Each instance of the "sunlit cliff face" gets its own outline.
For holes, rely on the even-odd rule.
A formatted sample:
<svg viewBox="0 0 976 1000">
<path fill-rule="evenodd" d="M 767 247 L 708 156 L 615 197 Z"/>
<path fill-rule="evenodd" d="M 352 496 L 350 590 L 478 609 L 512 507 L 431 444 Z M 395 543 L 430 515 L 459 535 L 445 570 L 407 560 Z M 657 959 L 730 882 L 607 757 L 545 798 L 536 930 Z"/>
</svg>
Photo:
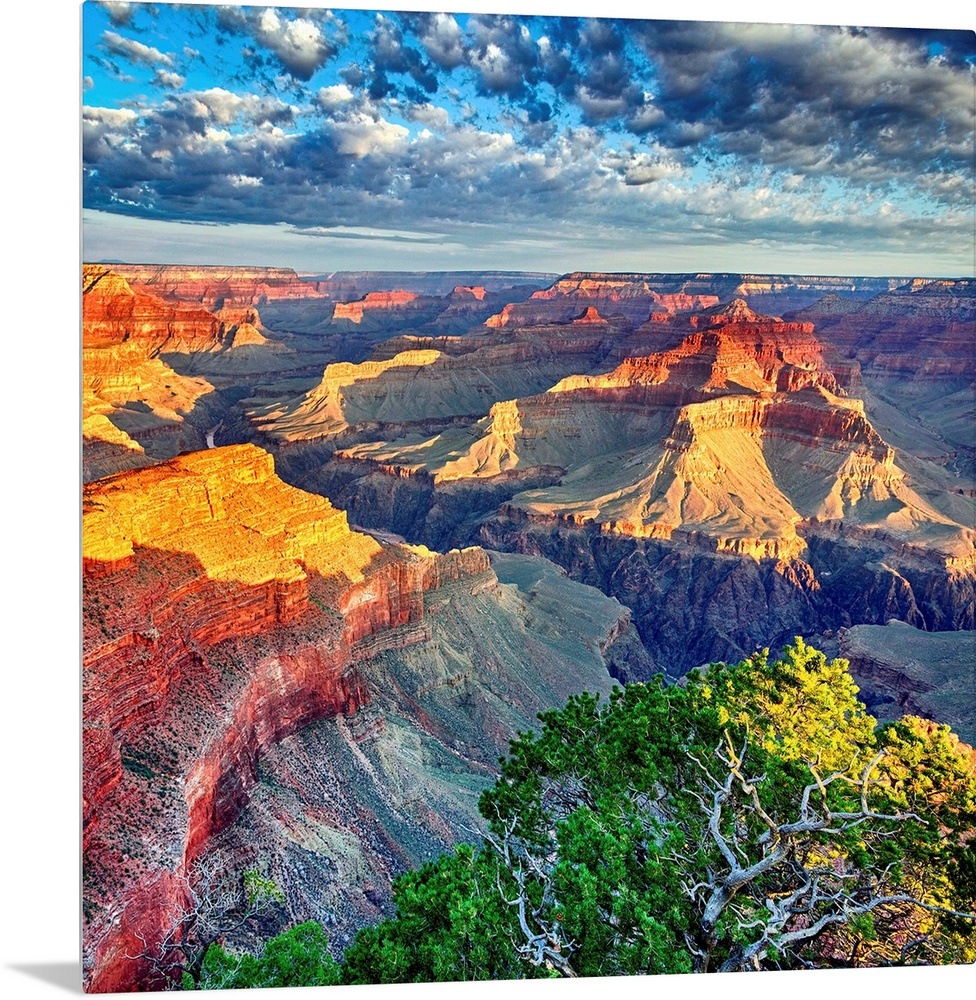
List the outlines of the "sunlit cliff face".
<svg viewBox="0 0 976 1000">
<path fill-rule="evenodd" d="M 381 552 L 381 546 L 369 536 L 349 531 L 346 515 L 326 499 L 290 487 L 275 476 L 272 456 L 252 446 L 239 446 L 229 454 L 221 450 L 199 453 L 116 480 L 102 481 L 87 490 L 83 542 L 85 562 L 118 563 L 133 555 L 134 547 L 144 545 L 186 554 L 198 562 L 208 579 L 235 581 L 247 586 L 274 580 L 295 580 L 313 572 L 327 579 L 361 580 L 368 563 Z"/>
<path fill-rule="evenodd" d="M 275 475 L 272 456 L 250 444 L 195 452 L 149 468 L 105 477 L 84 490 L 84 834 L 86 882 L 86 959 L 91 988 L 101 991 L 160 985 L 145 960 L 133 959 L 162 938 L 186 906 L 194 863 L 247 806 L 262 753 L 317 720 L 354 713 L 371 699 L 359 666 L 382 651 L 426 641 L 425 595 L 458 578 L 492 584 L 486 553 L 476 548 L 440 555 L 417 546 L 385 547 L 367 535 L 350 530 L 345 515 L 324 498 L 288 486 Z"/>
</svg>

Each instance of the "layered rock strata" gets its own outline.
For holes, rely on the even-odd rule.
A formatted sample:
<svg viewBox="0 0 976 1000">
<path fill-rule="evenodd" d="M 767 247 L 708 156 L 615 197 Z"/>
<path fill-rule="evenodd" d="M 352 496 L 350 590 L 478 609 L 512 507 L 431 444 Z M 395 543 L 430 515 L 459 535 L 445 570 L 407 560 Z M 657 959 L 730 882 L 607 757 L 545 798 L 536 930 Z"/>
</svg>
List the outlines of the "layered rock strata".
<svg viewBox="0 0 976 1000">
<path fill-rule="evenodd" d="M 200 305 L 161 296 L 128 281 L 115 270 L 99 265 L 84 265 L 82 280 L 82 402 L 83 474 L 86 481 L 169 458 L 182 451 L 204 448 L 207 429 L 219 423 L 227 404 L 215 393 L 215 382 L 191 369 L 200 367 L 189 359 L 235 356 L 234 365 L 258 352 L 275 355 L 283 349 L 264 335 L 259 315 L 254 307 L 225 307 L 213 312 Z"/>
<path fill-rule="evenodd" d="M 302 280 L 296 272 L 289 268 L 237 266 L 233 267 L 125 264 L 113 266 L 113 270 L 133 285 L 143 288 L 158 296 L 198 303 L 210 311 L 227 307 L 253 306 L 283 300 L 326 298 L 328 293 L 319 289 L 314 283 Z"/>
<path fill-rule="evenodd" d="M 643 639 L 662 668 L 680 672 L 707 660 L 748 654 L 751 646 L 858 622 L 882 622 L 894 614 L 924 628 L 967 628 L 973 620 L 975 534 L 955 506 L 930 500 L 936 489 L 916 463 L 910 475 L 869 420 L 863 400 L 847 395 L 859 385 L 851 368 L 831 369 L 836 350 L 822 345 L 811 322 L 761 316 L 740 300 L 692 314 L 654 319 L 674 347 L 625 360 L 605 374 L 570 375 L 541 394 L 495 402 L 482 420 L 443 428 L 433 437 L 418 434 L 348 444 L 335 453 L 333 473 L 323 470 L 310 478 L 329 482 L 358 519 L 372 512 L 390 511 L 380 475 L 398 476 L 397 525 L 409 536 L 438 545 L 448 491 L 464 485 L 478 530 L 468 538 L 493 547 L 543 554 L 632 607 Z M 518 475 L 559 477 L 519 491 Z M 650 569 L 671 559 L 675 565 L 663 584 Z M 705 631 L 701 643 L 686 642 L 689 627 Z M 356 460 L 369 469 L 358 478 L 348 470 Z M 834 577 L 832 559 L 845 568 Z"/>
<path fill-rule="evenodd" d="M 916 715 L 949 725 L 967 744 L 976 745 L 976 631 L 924 632 L 894 618 L 883 625 L 859 625 L 840 630 L 837 635 L 838 653 L 849 661 L 852 673 L 860 688 L 860 697 L 880 720 L 894 720 L 906 715 Z"/>
<path fill-rule="evenodd" d="M 483 550 L 472 548 L 440 554 L 412 546 L 386 545 L 350 529 L 345 515 L 324 498 L 287 486 L 275 474 L 271 456 L 250 444 L 189 454 L 157 466 L 105 478 L 86 487 L 84 499 L 84 735 L 85 963 L 87 988 L 100 992 L 156 985 L 151 964 L 139 957 L 161 940 L 190 903 L 196 862 L 229 836 L 259 783 L 260 762 L 280 743 L 320 719 L 353 715 L 377 695 L 370 665 L 410 647 L 429 647 L 438 627 L 433 617 L 482 614 L 514 636 L 521 607 L 516 593 L 500 587 Z M 522 707 L 488 713 L 494 735 L 477 754 L 460 757 L 459 781 L 485 783 L 511 732 L 575 686 L 606 687 L 609 680 L 600 650 L 575 670 L 567 653 L 551 678 L 540 677 L 524 638 L 511 644 L 508 665 L 494 683 L 469 662 L 466 686 L 478 703 L 483 683 L 499 698 L 516 689 L 504 678 L 517 664 L 530 697 Z M 396 705 L 400 729 L 434 746 L 458 741 L 461 731 L 433 721 L 441 696 L 408 703 L 386 694 L 388 707 Z M 457 826 L 421 809 L 408 823 L 413 840 L 429 851 L 461 836 Z M 589 634 L 608 644 L 628 625 L 626 609 L 596 594 L 601 617 Z M 388 887 L 388 863 L 400 871 L 417 853 L 375 858 L 370 879 Z M 422 653 L 412 662 L 434 690 L 452 689 Z M 463 664 L 474 651 L 454 636 L 452 658 Z M 475 821 L 474 795 L 465 797 L 464 822 Z M 243 868 L 254 855 L 239 845 L 235 858 Z M 366 822 L 357 835 L 368 839 L 380 832 Z M 340 834 L 330 836 L 356 837 L 355 824 Z M 346 907 L 347 927 L 357 926 L 354 916 Z M 344 894 L 335 883 L 325 895 Z"/>
<path fill-rule="evenodd" d="M 329 440 L 337 447 L 352 439 L 386 439 L 409 425 L 477 418 L 495 402 L 541 391 L 573 371 L 589 370 L 607 355 L 619 328 L 591 316 L 587 321 L 519 329 L 499 335 L 424 338 L 399 336 L 392 343 L 407 348 L 391 356 L 390 349 L 379 348 L 371 359 L 360 364 L 340 363 L 327 366 L 319 386 L 299 398 L 249 408 L 248 419 L 261 440 L 273 447 L 306 441 Z"/>
</svg>

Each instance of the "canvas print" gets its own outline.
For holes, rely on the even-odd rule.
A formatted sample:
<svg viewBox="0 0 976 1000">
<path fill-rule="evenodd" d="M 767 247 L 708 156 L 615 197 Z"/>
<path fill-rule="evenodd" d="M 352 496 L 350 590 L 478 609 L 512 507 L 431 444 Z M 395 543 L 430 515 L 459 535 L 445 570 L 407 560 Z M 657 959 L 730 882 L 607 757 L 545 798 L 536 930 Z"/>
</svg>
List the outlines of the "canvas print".
<svg viewBox="0 0 976 1000">
<path fill-rule="evenodd" d="M 83 7 L 83 705 L 83 970 L 86 991 L 115 992 L 962 964 L 976 959 L 976 614 L 974 352 L 974 33 L 949 30 L 621 19 L 570 16 L 88 1 Z"/>
</svg>

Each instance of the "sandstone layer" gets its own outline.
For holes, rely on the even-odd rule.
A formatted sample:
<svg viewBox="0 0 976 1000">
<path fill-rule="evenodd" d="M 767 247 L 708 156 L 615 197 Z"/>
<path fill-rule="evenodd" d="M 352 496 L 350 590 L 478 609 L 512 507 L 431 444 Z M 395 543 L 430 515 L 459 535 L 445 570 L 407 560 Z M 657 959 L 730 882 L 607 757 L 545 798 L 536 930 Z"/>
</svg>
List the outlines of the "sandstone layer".
<svg viewBox="0 0 976 1000">
<path fill-rule="evenodd" d="M 182 451 L 204 448 L 207 429 L 219 423 L 228 405 L 217 391 L 220 381 L 206 377 L 223 366 L 237 372 L 254 365 L 262 372 L 279 365 L 284 346 L 266 337 L 257 310 L 252 306 L 224 306 L 212 312 L 202 305 L 156 295 L 155 284 L 131 285 L 118 271 L 99 265 L 84 265 L 82 281 L 82 403 L 83 473 L 85 481 L 170 458 Z"/>
<path fill-rule="evenodd" d="M 922 632 L 895 618 L 883 625 L 860 625 L 840 630 L 837 636 L 838 653 L 850 662 L 851 671 L 860 688 L 860 697 L 875 716 L 883 720 L 893 720 L 905 715 L 916 715 L 946 723 L 968 744 L 976 745 L 976 631 Z"/>
<path fill-rule="evenodd" d="M 459 824 L 476 822 L 475 801 L 515 729 L 530 724 L 536 712 L 582 687 L 607 689 L 605 650 L 628 631 L 629 612 L 596 592 L 580 600 L 595 611 L 568 626 L 551 607 L 541 616 L 561 641 L 530 635 L 522 621 L 534 595 L 500 583 L 483 550 L 472 548 L 439 554 L 415 546 L 387 545 L 349 528 L 346 516 L 326 499 L 285 485 L 275 474 L 271 456 L 250 444 L 190 454 L 156 466 L 104 478 L 84 489 L 84 735 L 85 961 L 87 987 L 95 992 L 159 985 L 141 954 L 162 938 L 188 904 L 197 861 L 219 847 L 241 868 L 286 857 L 288 837 L 237 842 L 233 831 L 244 810 L 260 809 L 262 760 L 274 761 L 275 746 L 320 720 L 350 716 L 376 700 L 368 721 L 332 724 L 349 758 L 323 761 L 320 768 L 344 770 L 343 809 L 330 811 L 326 800 L 301 814 L 317 831 L 316 872 L 332 875 L 313 907 L 296 882 L 284 920 L 303 919 L 333 904 L 347 933 L 387 905 L 390 874 L 461 837 Z M 393 776 L 435 789 L 453 811 L 392 804 L 391 829 L 366 821 L 362 811 Z M 365 862 L 347 886 L 327 845 L 341 842 Z M 391 852 L 373 847 L 378 836 L 396 840 L 396 830 L 408 830 L 410 847 Z M 403 745 L 423 744 L 436 759 L 402 760 Z M 371 732 L 384 761 L 364 765 L 375 743 L 355 750 Z M 395 736 L 382 737 L 385 714 L 395 715 Z M 362 766 L 374 777 L 357 791 Z"/>
<path fill-rule="evenodd" d="M 231 267 L 127 264 L 113 266 L 113 270 L 132 284 L 146 289 L 161 297 L 199 303 L 208 311 L 231 306 L 253 306 L 284 299 L 325 298 L 326 294 L 318 289 L 315 284 L 304 281 L 292 269 L 269 267 Z"/>
</svg>

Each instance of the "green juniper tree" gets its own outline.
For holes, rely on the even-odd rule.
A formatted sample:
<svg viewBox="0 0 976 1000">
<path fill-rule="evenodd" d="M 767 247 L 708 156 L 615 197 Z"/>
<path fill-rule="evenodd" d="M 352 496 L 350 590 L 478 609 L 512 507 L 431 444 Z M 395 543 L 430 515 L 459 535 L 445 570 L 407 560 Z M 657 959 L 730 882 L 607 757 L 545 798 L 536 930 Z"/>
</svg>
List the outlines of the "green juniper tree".
<svg viewBox="0 0 976 1000">
<path fill-rule="evenodd" d="M 246 953 L 238 955 L 228 952 L 218 943 L 211 944 L 206 953 L 197 982 L 187 975 L 184 981 L 184 988 L 206 990 L 236 988 L 334 985 L 340 982 L 339 966 L 328 951 L 326 936 L 321 926 L 314 922 L 306 922 L 290 929 L 266 942 L 260 955 L 254 956 Z"/>
<path fill-rule="evenodd" d="M 946 729 L 911 717 L 879 728 L 865 710 L 843 660 L 830 661 L 798 639 L 777 661 L 762 653 L 736 666 L 718 664 L 672 688 L 655 682 L 616 689 L 605 703 L 587 693 L 571 698 L 564 708 L 541 714 L 542 731 L 517 736 L 498 780 L 479 802 L 489 828 L 482 848 L 463 847 L 395 883 L 396 917 L 360 933 L 344 956 L 343 982 L 454 980 L 552 975 L 581 976 L 973 960 L 976 866 L 969 840 L 976 825 L 976 757 Z"/>
</svg>

